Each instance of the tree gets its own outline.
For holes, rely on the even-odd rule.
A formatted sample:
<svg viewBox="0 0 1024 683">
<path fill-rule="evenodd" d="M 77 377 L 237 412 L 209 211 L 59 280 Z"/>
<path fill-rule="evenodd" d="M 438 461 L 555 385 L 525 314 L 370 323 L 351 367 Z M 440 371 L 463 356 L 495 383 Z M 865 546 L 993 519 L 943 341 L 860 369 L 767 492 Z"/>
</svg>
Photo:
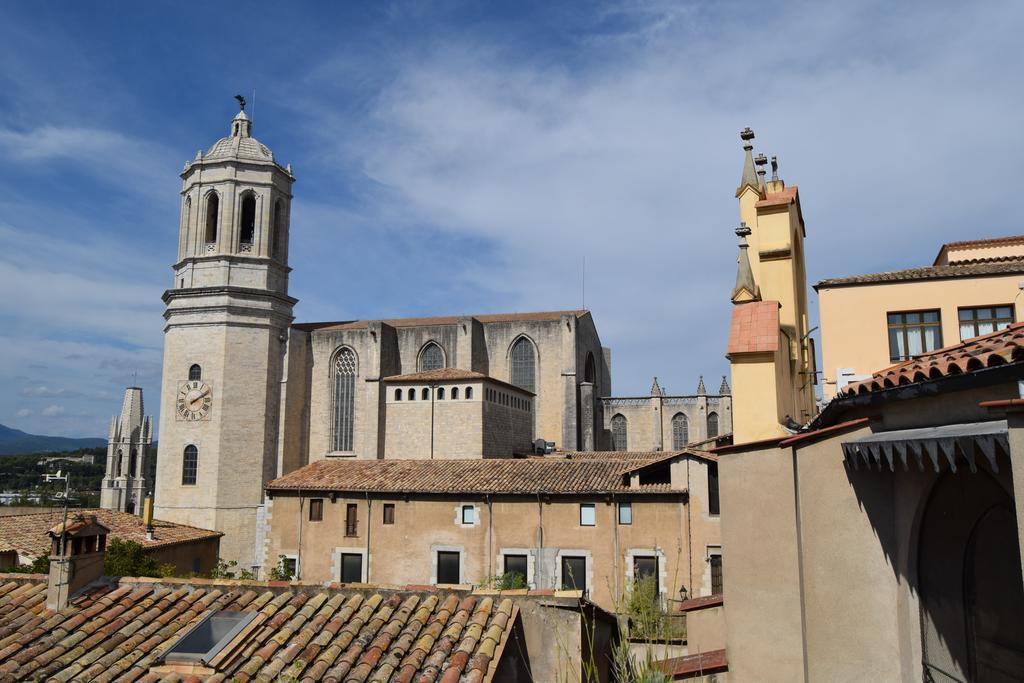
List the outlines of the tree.
<svg viewBox="0 0 1024 683">
<path fill-rule="evenodd" d="M 16 566 L 9 571 L 17 573 L 42 574 L 49 574 L 50 558 L 46 555 L 40 555 L 29 565 Z"/>
<path fill-rule="evenodd" d="M 156 561 L 153 557 L 148 555 L 140 544 L 134 541 L 127 541 L 117 538 L 113 538 L 108 542 L 104 565 L 104 574 L 111 576 L 150 577 L 160 578 L 160 571 Z"/>
</svg>

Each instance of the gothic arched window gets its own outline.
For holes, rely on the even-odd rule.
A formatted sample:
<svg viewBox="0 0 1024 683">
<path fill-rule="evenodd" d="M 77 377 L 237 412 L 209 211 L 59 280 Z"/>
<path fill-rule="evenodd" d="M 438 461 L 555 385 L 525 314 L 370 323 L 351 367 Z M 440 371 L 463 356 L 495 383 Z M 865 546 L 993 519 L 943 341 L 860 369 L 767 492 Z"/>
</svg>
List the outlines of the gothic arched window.
<svg viewBox="0 0 1024 683">
<path fill-rule="evenodd" d="M 193 445 L 189 445 L 184 448 L 182 470 L 182 485 L 194 485 L 197 483 L 198 463 L 198 448 Z"/>
<path fill-rule="evenodd" d="M 678 450 L 686 447 L 689 442 L 688 427 L 688 421 L 686 415 L 682 413 L 678 413 L 672 417 L 672 424 L 673 449 Z"/>
<path fill-rule="evenodd" d="M 188 376 L 189 381 L 199 381 L 202 377 L 202 373 L 201 366 L 197 364 L 192 364 L 189 369 Z"/>
<path fill-rule="evenodd" d="M 536 387 L 536 354 L 533 343 L 525 337 L 521 337 L 513 343 L 511 351 L 511 384 L 535 393 Z"/>
<path fill-rule="evenodd" d="M 255 195 L 251 193 L 247 193 L 244 197 L 241 204 L 240 237 L 240 243 L 250 245 L 254 244 L 256 213 L 256 202 Z"/>
<path fill-rule="evenodd" d="M 353 451 L 355 397 L 355 392 L 357 369 L 357 361 L 355 353 L 352 349 L 345 347 L 340 350 L 336 356 L 333 369 L 334 375 L 334 396 L 333 451 Z"/>
<path fill-rule="evenodd" d="M 422 348 L 420 356 L 419 370 L 422 371 L 441 369 L 445 367 L 445 361 L 444 354 L 440 346 L 434 342 L 430 342 Z"/>
<path fill-rule="evenodd" d="M 205 237 L 205 243 L 209 244 L 217 242 L 219 212 L 219 198 L 216 192 L 212 192 L 207 195 L 206 206 Z"/>
<path fill-rule="evenodd" d="M 132 448 L 130 452 L 128 472 L 128 476 L 135 477 L 137 476 L 137 452 L 136 448 Z"/>
<path fill-rule="evenodd" d="M 613 443 L 613 450 L 618 451 L 623 451 L 627 450 L 628 443 L 627 432 L 627 420 L 622 414 L 616 414 L 611 421 L 611 427 Z"/>
<path fill-rule="evenodd" d="M 717 413 L 713 412 L 710 412 L 707 417 L 707 432 L 708 438 L 713 438 L 718 436 L 719 432 L 719 421 Z"/>
</svg>

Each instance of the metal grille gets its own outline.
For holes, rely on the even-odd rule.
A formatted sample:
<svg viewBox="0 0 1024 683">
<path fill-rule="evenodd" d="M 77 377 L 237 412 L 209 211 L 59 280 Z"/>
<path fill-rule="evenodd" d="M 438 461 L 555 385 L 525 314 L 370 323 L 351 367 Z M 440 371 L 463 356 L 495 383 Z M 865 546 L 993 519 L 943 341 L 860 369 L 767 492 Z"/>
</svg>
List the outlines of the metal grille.
<svg viewBox="0 0 1024 683">
<path fill-rule="evenodd" d="M 718 436 L 719 430 L 718 415 L 714 412 L 710 412 L 707 417 L 707 434 L 708 438 L 713 438 Z"/>
<path fill-rule="evenodd" d="M 519 387 L 535 393 L 536 387 L 536 360 L 533 345 L 530 341 L 524 338 L 519 338 L 513 346 L 511 353 L 511 383 Z"/>
<path fill-rule="evenodd" d="M 711 555 L 709 559 L 711 571 L 711 582 L 712 594 L 717 595 L 723 593 L 723 582 L 722 559 L 722 555 Z"/>
<path fill-rule="evenodd" d="M 423 350 L 420 357 L 420 371 L 425 371 L 441 369 L 445 367 L 444 355 L 442 349 L 435 343 L 431 342 L 426 345 Z"/>
<path fill-rule="evenodd" d="M 355 380 L 357 372 L 357 361 L 354 351 L 348 348 L 343 348 L 336 357 L 334 368 L 335 379 L 334 396 L 334 416 L 333 451 L 353 451 L 355 392 Z"/>
<path fill-rule="evenodd" d="M 627 419 L 620 414 L 613 416 L 611 423 L 613 442 L 613 448 L 617 451 L 623 451 L 627 450 Z"/>
<path fill-rule="evenodd" d="M 688 421 L 686 416 L 682 413 L 677 413 L 672 419 L 673 449 L 682 449 L 689 443 L 688 430 Z"/>
<path fill-rule="evenodd" d="M 193 445 L 189 445 L 184 449 L 182 475 L 182 485 L 195 485 L 197 482 L 198 460 L 198 451 L 197 447 Z"/>
<path fill-rule="evenodd" d="M 201 366 L 197 364 L 193 364 L 189 370 L 188 377 L 189 381 L 200 381 L 202 378 L 202 373 Z"/>
</svg>

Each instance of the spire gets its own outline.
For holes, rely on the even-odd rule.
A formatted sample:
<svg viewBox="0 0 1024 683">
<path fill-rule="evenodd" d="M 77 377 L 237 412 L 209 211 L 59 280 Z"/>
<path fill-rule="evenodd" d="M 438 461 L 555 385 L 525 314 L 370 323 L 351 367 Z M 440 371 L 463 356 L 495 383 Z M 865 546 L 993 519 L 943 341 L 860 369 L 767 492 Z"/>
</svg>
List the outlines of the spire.
<svg viewBox="0 0 1024 683">
<path fill-rule="evenodd" d="M 242 109 L 241 109 L 232 121 L 231 132 L 231 137 L 234 138 L 238 137 L 245 138 L 251 137 L 252 126 L 252 122 Z"/>
<path fill-rule="evenodd" d="M 749 247 L 746 238 L 753 231 L 743 222 L 735 231 L 739 239 L 739 255 L 737 260 L 738 264 L 736 283 L 731 296 L 733 303 L 744 303 L 750 301 L 760 301 L 760 295 L 759 288 L 755 282 L 750 263 L 748 252 Z"/>
<path fill-rule="evenodd" d="M 706 390 L 703 378 L 703 374 L 699 377 L 699 381 L 697 389 L 697 394 L 703 396 L 701 395 L 706 395 Z"/>
<path fill-rule="evenodd" d="M 763 192 L 765 189 L 765 179 L 766 171 L 765 166 L 767 165 L 768 161 L 764 154 L 759 154 L 754 160 L 755 165 L 757 166 L 758 188 Z"/>
<path fill-rule="evenodd" d="M 758 189 L 758 182 L 755 170 L 752 152 L 753 148 L 751 141 L 755 136 L 753 131 L 748 126 L 741 131 L 740 136 L 744 142 L 743 147 L 745 153 L 745 157 L 742 177 L 737 194 L 738 195 L 743 188 L 748 185 L 755 189 Z"/>
<path fill-rule="evenodd" d="M 657 377 L 655 376 L 651 387 L 650 394 L 652 396 L 664 396 L 664 390 L 660 386 L 658 382 Z"/>
<path fill-rule="evenodd" d="M 723 375 L 721 384 L 719 390 L 719 395 L 725 396 L 727 395 L 731 395 L 731 389 L 727 381 L 727 377 Z"/>
</svg>

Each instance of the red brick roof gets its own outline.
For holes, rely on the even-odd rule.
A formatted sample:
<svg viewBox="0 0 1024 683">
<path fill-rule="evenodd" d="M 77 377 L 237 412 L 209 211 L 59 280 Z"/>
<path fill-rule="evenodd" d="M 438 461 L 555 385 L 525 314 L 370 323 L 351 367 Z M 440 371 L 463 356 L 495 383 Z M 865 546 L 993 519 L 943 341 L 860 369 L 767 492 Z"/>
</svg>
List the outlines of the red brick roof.
<svg viewBox="0 0 1024 683">
<path fill-rule="evenodd" d="M 355 590 L 310 585 L 244 581 L 123 579 L 111 585 L 93 586 L 72 599 L 68 607 L 58 613 L 45 609 L 46 583 L 42 578 L 0 573 L 0 680 L 122 681 L 269 681 L 273 680 L 388 681 L 403 683 L 415 681 L 483 681 L 515 623 L 515 604 L 508 597 L 444 591 Z M 163 655 L 195 624 L 215 610 L 257 613 L 256 619 L 210 660 L 217 670 L 189 675 L 157 671 Z"/>
<path fill-rule="evenodd" d="M 841 396 L 867 393 L 893 387 L 917 383 L 980 370 L 984 368 L 1024 361 L 1024 322 L 1012 325 L 1008 328 L 927 353 L 910 360 L 899 363 L 877 372 L 869 379 L 850 384 L 841 391 Z"/>
<path fill-rule="evenodd" d="M 630 488 L 624 475 L 638 465 L 634 460 L 583 460 L 527 458 L 523 459 L 437 460 L 347 460 L 327 459 L 318 461 L 278 478 L 267 485 L 268 491 L 334 491 L 395 493 L 494 494 L 527 495 L 547 494 L 660 493 L 680 493 L 665 484 L 647 485 L 637 489 Z"/>
<path fill-rule="evenodd" d="M 74 520 L 79 516 L 95 515 L 99 523 L 110 529 L 110 537 L 137 542 L 147 550 L 221 537 L 223 533 L 154 519 L 154 540 L 147 540 L 145 526 L 140 517 L 128 513 L 101 509 L 69 510 L 69 528 L 73 526 Z M 15 549 L 22 556 L 35 557 L 48 553 L 50 548 L 48 532 L 62 521 L 62 510 L 52 509 L 45 512 L 0 516 L 0 548 Z"/>
<path fill-rule="evenodd" d="M 419 383 L 439 381 L 485 381 L 503 386 L 528 395 L 533 396 L 533 392 L 478 372 L 455 368 L 443 368 L 433 370 L 383 377 L 384 382 L 414 382 Z"/>
<path fill-rule="evenodd" d="M 779 304 L 775 301 L 762 301 L 740 304 L 733 307 L 731 326 L 727 354 L 763 352 L 776 352 L 779 347 Z"/>
<path fill-rule="evenodd" d="M 693 598 L 678 603 L 677 610 L 681 612 L 686 612 L 724 605 L 724 595 L 720 593 L 708 596 Z"/>
<path fill-rule="evenodd" d="M 540 322 L 559 321 L 563 315 L 573 315 L 578 318 L 590 313 L 588 310 L 575 310 L 494 314 L 451 316 L 417 317 L 379 320 L 384 324 L 394 327 L 409 327 L 439 325 L 455 325 L 460 320 L 468 318 L 475 319 L 483 323 L 528 322 Z M 362 329 L 367 328 L 371 320 L 357 320 L 351 321 L 299 323 L 295 327 L 306 330 L 339 330 Z"/>
<path fill-rule="evenodd" d="M 680 679 L 689 678 L 704 673 L 713 673 L 727 670 L 726 650 L 722 649 L 702 653 L 660 660 L 653 663 L 654 667 L 662 671 L 673 679 Z"/>
<path fill-rule="evenodd" d="M 797 186 L 789 186 L 776 193 L 767 193 L 764 199 L 758 201 L 755 205 L 756 208 L 763 208 L 775 206 L 782 206 L 787 205 L 797 200 L 798 194 L 798 190 Z"/>
</svg>

